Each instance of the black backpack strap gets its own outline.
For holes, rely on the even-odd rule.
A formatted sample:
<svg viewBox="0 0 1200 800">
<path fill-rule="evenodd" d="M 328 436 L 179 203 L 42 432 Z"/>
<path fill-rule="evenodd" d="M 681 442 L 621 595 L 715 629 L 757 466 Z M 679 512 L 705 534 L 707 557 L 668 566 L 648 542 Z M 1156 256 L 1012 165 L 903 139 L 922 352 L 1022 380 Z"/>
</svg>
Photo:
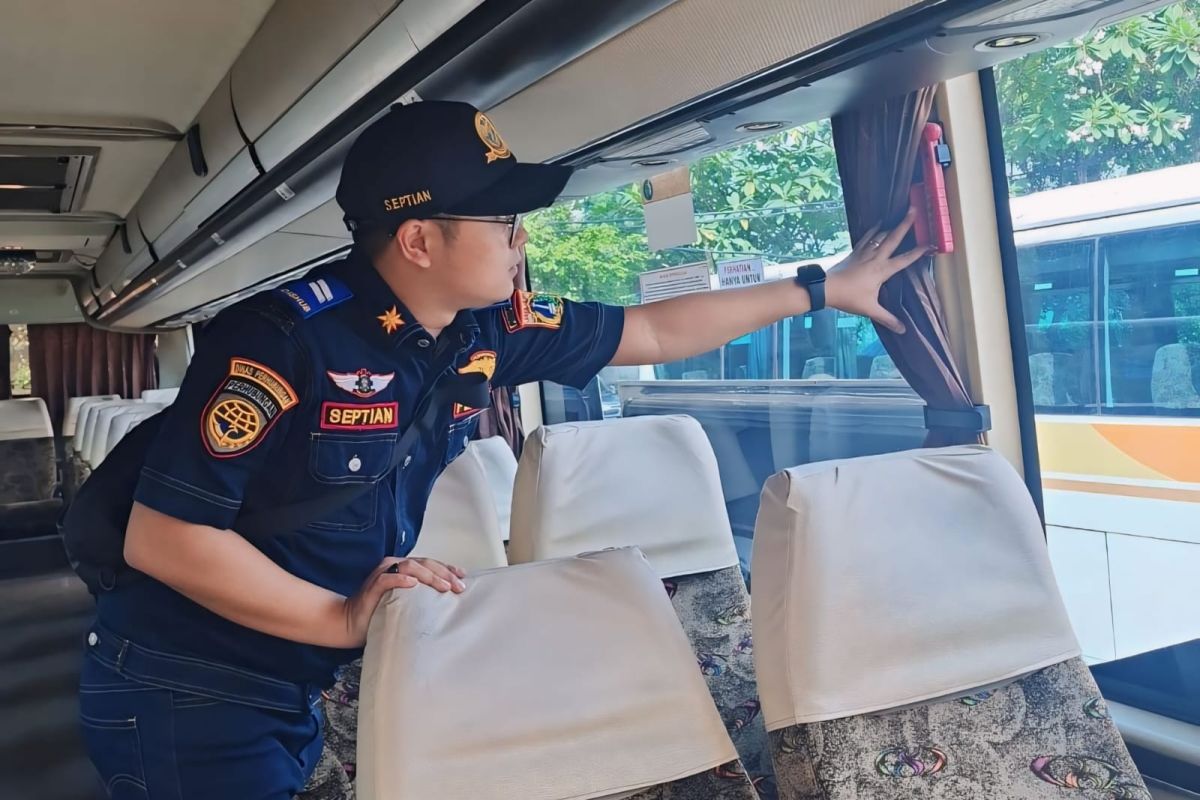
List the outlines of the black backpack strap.
<svg viewBox="0 0 1200 800">
<path fill-rule="evenodd" d="M 418 442 L 422 433 L 432 429 L 440 410 L 450 403 L 457 403 L 473 408 L 486 408 L 490 402 L 490 387 L 486 376 L 481 373 L 458 374 L 450 372 L 442 375 L 425 397 L 416 417 L 397 442 L 390 466 L 378 480 L 382 480 L 400 465 Z M 284 507 L 263 510 L 239 518 L 233 526 L 234 530 L 249 538 L 261 537 L 296 530 L 350 503 L 376 483 L 369 481 L 339 487 L 328 493 Z"/>
</svg>

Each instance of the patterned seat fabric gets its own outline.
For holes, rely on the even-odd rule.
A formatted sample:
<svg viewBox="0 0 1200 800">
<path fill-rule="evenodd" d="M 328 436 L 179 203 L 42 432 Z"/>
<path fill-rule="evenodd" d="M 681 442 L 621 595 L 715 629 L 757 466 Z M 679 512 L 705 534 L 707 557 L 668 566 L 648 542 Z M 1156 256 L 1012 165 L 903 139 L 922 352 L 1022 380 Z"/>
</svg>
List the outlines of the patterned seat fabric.
<svg viewBox="0 0 1200 800">
<path fill-rule="evenodd" d="M 0 537 L 13 539 L 53 533 L 56 516 L 61 509 L 61 501 L 55 497 L 58 481 L 53 431 L 44 402 L 37 398 L 0 401 Z"/>
<path fill-rule="evenodd" d="M 963 446 L 852 459 L 794 468 L 771 478 L 764 489 L 754 552 L 756 658 L 765 719 L 781 797 L 785 800 L 942 800 L 1070 798 L 1093 800 L 1151 800 L 1080 654 L 1051 570 L 1040 521 L 1021 479 L 999 454 L 982 446 Z"/>
<path fill-rule="evenodd" d="M 642 550 L 661 578 L 696 656 L 696 660 L 751 782 L 765 800 L 775 798 L 773 771 L 755 683 L 749 597 L 741 573 L 712 446 L 699 423 L 687 416 L 649 416 L 573 423 L 543 427 L 529 436 L 520 462 L 514 489 L 510 559 L 514 564 L 612 547 L 635 546 Z"/>
<path fill-rule="evenodd" d="M 1081 800 L 1151 800 L 1106 709 L 1087 667 L 1077 658 L 1043 670 L 994 691 L 981 691 L 966 697 L 875 716 L 852 717 L 785 728 L 770 734 L 781 796 L 793 800 L 975 800 L 981 798 L 1028 800 L 1077 797 Z"/>
</svg>

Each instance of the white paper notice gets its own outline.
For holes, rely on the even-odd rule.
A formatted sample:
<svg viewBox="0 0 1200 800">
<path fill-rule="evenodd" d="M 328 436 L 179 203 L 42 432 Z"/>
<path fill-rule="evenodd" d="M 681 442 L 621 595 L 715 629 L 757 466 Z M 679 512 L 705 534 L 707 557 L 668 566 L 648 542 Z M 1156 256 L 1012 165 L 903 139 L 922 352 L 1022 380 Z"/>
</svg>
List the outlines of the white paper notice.
<svg viewBox="0 0 1200 800">
<path fill-rule="evenodd" d="M 642 304 L 691 293 L 711 290 L 711 274 L 707 261 L 643 273 L 639 277 Z"/>
<path fill-rule="evenodd" d="M 755 285 L 764 282 L 763 262 L 761 258 L 754 258 L 730 261 L 718 262 L 717 267 L 720 288 L 726 288 Z"/>
</svg>

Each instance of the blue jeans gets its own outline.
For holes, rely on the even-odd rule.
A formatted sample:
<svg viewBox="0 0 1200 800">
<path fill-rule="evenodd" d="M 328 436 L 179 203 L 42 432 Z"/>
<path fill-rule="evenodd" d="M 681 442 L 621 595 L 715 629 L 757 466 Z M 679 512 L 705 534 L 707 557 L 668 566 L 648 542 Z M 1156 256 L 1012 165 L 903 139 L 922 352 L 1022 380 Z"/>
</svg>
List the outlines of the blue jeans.
<svg viewBox="0 0 1200 800">
<path fill-rule="evenodd" d="M 302 790 L 322 752 L 322 724 L 319 692 L 226 666 L 154 651 L 134 644 L 96 625 L 88 634 L 80 685 L 80 720 L 87 750 L 113 800 L 208 800 L 218 798 L 245 800 L 289 800 Z"/>
</svg>

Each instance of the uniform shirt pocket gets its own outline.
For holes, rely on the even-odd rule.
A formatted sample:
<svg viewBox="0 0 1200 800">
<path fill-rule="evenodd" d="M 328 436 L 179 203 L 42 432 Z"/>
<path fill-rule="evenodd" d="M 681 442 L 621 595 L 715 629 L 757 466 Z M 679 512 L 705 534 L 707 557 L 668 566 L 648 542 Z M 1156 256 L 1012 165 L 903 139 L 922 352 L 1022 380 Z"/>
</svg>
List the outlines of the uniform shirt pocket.
<svg viewBox="0 0 1200 800">
<path fill-rule="evenodd" d="M 328 512 L 309 524 L 314 528 L 338 530 L 366 530 L 376 523 L 379 481 L 389 470 L 398 438 L 396 434 L 359 435 L 336 433 L 313 433 L 309 467 L 311 475 L 318 485 L 339 486 L 370 483 L 371 485 L 344 507 Z"/>
</svg>

